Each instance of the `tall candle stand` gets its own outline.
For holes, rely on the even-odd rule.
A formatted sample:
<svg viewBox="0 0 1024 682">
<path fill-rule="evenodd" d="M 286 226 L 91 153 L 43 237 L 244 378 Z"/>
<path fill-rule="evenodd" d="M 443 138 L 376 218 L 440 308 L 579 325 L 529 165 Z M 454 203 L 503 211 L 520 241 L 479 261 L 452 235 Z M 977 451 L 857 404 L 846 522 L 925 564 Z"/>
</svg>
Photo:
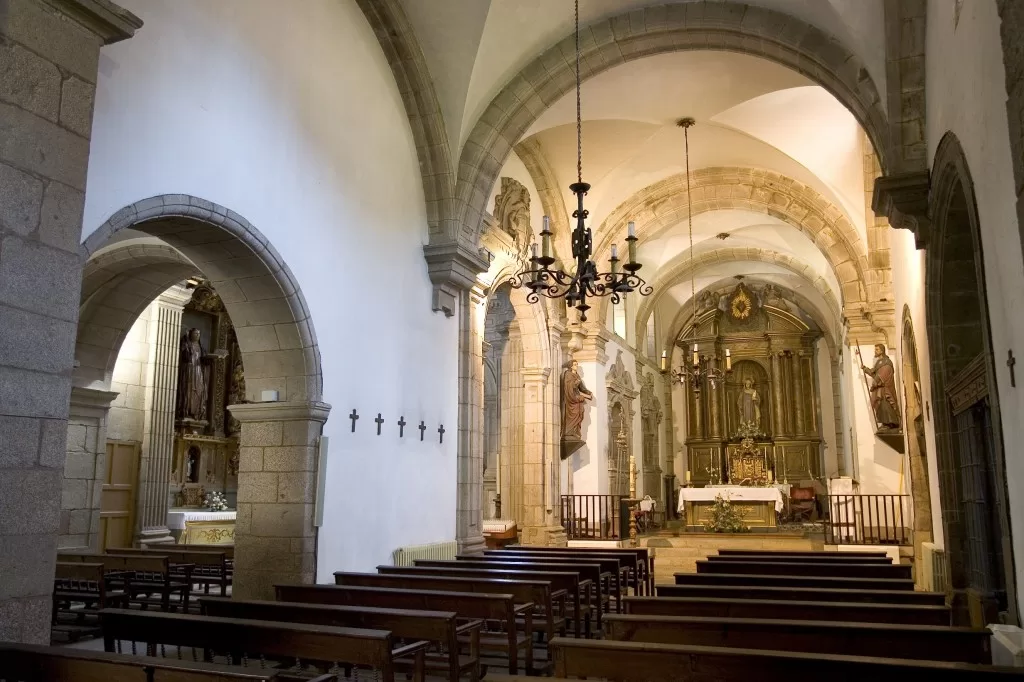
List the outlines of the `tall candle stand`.
<svg viewBox="0 0 1024 682">
<path fill-rule="evenodd" d="M 635 456 L 631 451 L 629 458 L 629 499 L 630 497 L 629 512 L 630 516 L 629 521 L 629 529 L 630 547 L 634 548 L 637 547 L 637 531 L 635 510 L 636 488 L 636 477 Z"/>
</svg>

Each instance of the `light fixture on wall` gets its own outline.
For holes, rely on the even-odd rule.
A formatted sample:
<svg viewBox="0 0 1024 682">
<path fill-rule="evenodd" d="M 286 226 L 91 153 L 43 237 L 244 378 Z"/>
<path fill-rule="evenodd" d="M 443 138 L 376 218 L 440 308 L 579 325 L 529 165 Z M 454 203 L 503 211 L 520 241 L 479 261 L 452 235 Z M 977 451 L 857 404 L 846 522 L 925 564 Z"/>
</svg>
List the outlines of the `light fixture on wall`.
<svg viewBox="0 0 1024 682">
<path fill-rule="evenodd" d="M 695 288 L 694 250 L 692 220 L 692 202 L 688 134 L 689 128 L 695 125 L 695 119 L 688 117 L 678 121 L 677 126 L 684 128 L 685 152 L 685 162 L 689 240 L 689 254 L 691 278 L 691 301 L 694 309 L 693 320 L 689 335 L 680 340 L 679 345 L 688 351 L 687 355 L 691 362 L 685 362 L 677 369 L 669 369 L 668 351 L 663 350 L 661 360 L 661 372 L 667 374 L 671 374 L 673 380 L 683 384 L 689 381 L 694 391 L 699 393 L 703 382 L 707 381 L 712 390 L 716 388 L 718 383 L 724 381 L 727 374 L 732 372 L 731 352 L 727 348 L 724 352 L 724 371 L 719 365 L 721 364 L 716 350 L 712 347 L 712 354 L 702 354 L 697 339 L 697 304 Z"/>
<path fill-rule="evenodd" d="M 550 269 L 556 260 L 552 255 L 549 219 L 545 216 L 541 235 L 542 245 L 539 253 L 537 244 L 533 242 L 530 264 L 510 279 L 510 285 L 515 288 L 526 287 L 531 291 L 526 298 L 531 302 L 538 302 L 541 295 L 550 298 L 565 297 L 567 306 L 580 312 L 580 321 L 587 321 L 586 313 L 591 307 L 587 302 L 587 298 L 611 296 L 612 303 L 618 304 L 624 295 L 636 291 L 647 297 L 654 289 L 635 273 L 643 267 L 636 260 L 636 241 L 634 222 L 629 222 L 626 240 L 628 260 L 620 266 L 616 244 L 611 244 L 610 271 L 601 273 L 592 259 L 592 231 L 585 225 L 589 212 L 583 207 L 584 197 L 592 186 L 582 181 L 582 133 L 580 61 L 579 4 L 575 2 L 577 165 L 577 182 L 568 186 L 577 198 L 577 208 L 572 215 L 578 221 L 572 233 L 572 255 L 576 265 L 574 273 Z"/>
</svg>

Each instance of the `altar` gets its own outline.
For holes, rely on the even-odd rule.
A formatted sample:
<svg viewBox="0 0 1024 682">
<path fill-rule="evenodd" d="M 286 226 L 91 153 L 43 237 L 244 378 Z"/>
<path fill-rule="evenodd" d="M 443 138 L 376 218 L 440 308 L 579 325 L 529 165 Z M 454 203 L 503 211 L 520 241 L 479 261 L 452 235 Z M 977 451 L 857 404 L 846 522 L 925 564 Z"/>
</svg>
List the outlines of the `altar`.
<svg viewBox="0 0 1024 682">
<path fill-rule="evenodd" d="M 200 544 L 221 545 L 234 543 L 234 532 L 237 512 L 233 510 L 225 511 L 214 511 L 192 508 L 171 508 L 168 512 L 167 522 L 172 534 L 179 544 Z"/>
<path fill-rule="evenodd" d="M 679 490 L 678 512 L 685 515 L 687 529 L 701 530 L 718 496 L 729 501 L 742 516 L 745 524 L 752 529 L 777 528 L 776 515 L 784 509 L 782 491 L 776 486 L 757 487 L 749 486 L 709 486 L 697 488 L 684 487 Z"/>
</svg>

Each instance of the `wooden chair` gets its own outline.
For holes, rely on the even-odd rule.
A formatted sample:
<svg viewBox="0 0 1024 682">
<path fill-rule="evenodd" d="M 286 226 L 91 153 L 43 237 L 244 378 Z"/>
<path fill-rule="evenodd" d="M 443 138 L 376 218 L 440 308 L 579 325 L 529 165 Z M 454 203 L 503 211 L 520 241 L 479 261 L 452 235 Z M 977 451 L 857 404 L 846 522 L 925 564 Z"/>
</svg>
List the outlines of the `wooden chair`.
<svg viewBox="0 0 1024 682">
<path fill-rule="evenodd" d="M 789 497 L 789 514 L 792 522 L 811 521 L 812 516 L 817 512 L 817 499 L 814 487 L 791 487 Z"/>
</svg>

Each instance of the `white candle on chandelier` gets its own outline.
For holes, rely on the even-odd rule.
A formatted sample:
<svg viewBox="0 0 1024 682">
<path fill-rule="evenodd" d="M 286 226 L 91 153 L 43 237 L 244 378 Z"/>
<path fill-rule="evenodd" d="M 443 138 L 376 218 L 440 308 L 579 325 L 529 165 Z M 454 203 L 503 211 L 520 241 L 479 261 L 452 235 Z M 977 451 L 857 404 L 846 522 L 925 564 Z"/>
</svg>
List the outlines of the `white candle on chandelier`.
<svg viewBox="0 0 1024 682">
<path fill-rule="evenodd" d="M 661 362 L 660 367 L 662 372 L 667 371 L 667 350 L 663 350 L 661 356 Z"/>
<path fill-rule="evenodd" d="M 550 257 L 551 251 L 551 238 L 549 217 L 546 214 L 543 218 L 542 242 L 543 246 L 543 256 L 546 258 Z"/>
<path fill-rule="evenodd" d="M 538 257 L 538 245 L 534 242 L 531 246 L 532 255 L 532 259 L 537 259 Z"/>
<path fill-rule="evenodd" d="M 631 220 L 628 224 L 628 233 L 629 237 L 627 240 L 628 248 L 629 262 L 632 264 L 636 263 L 636 249 L 635 228 L 634 224 Z"/>
<path fill-rule="evenodd" d="M 731 364 L 731 351 L 727 348 L 725 351 L 726 367 L 727 371 L 732 369 Z"/>
<path fill-rule="evenodd" d="M 631 237 L 635 237 L 635 224 L 633 221 L 629 221 L 627 226 L 628 228 L 628 236 Z"/>
<path fill-rule="evenodd" d="M 617 245 L 613 243 L 611 246 L 611 258 L 613 259 L 617 259 Z"/>
<path fill-rule="evenodd" d="M 699 349 L 697 344 L 694 344 L 693 349 L 693 365 L 696 366 L 699 364 Z"/>
</svg>

